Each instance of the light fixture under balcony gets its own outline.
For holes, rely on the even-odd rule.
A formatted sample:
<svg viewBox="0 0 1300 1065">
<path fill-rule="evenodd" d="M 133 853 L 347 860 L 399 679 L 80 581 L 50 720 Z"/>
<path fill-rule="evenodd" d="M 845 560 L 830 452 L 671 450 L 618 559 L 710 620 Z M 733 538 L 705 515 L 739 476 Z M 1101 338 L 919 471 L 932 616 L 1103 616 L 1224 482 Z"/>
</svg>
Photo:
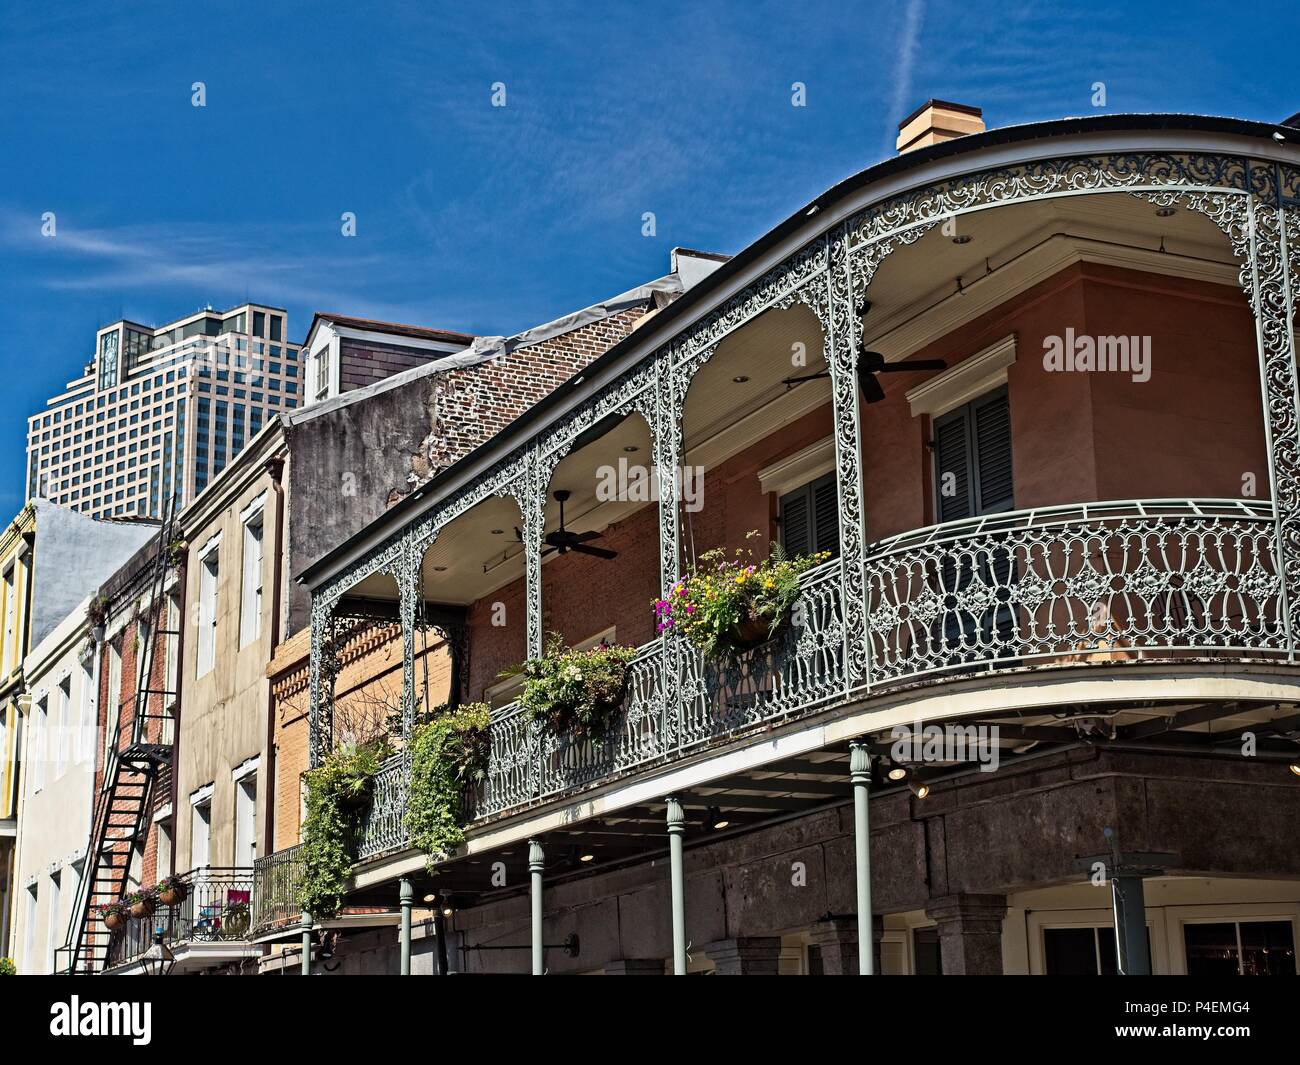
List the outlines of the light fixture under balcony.
<svg viewBox="0 0 1300 1065">
<path fill-rule="evenodd" d="M 1157 217 L 1165 218 L 1170 217 L 1176 213 L 1176 208 L 1169 206 L 1163 206 L 1156 209 L 1155 213 Z"/>
<path fill-rule="evenodd" d="M 580 854 L 579 861 L 585 863 L 592 861 L 595 857 L 594 853 L 588 852 Z"/>
<path fill-rule="evenodd" d="M 972 242 L 973 238 L 968 235 L 958 235 L 951 238 L 953 243 L 957 245 L 964 245 Z"/>
<path fill-rule="evenodd" d="M 895 782 L 903 781 L 908 775 L 908 768 L 896 761 L 891 757 L 889 760 L 889 768 L 886 774 L 888 780 Z"/>
<path fill-rule="evenodd" d="M 737 375 L 732 378 L 733 383 L 742 384 L 750 381 L 750 377 L 746 375 Z"/>
<path fill-rule="evenodd" d="M 175 964 L 174 955 L 163 941 L 163 930 L 160 926 L 155 931 L 153 944 L 143 956 L 142 961 L 144 972 L 148 975 L 166 976 L 170 973 Z"/>
<path fill-rule="evenodd" d="M 711 831 L 719 831 L 729 826 L 730 820 L 723 815 L 719 807 L 715 806 L 711 806 L 707 808 L 706 817 L 706 826 Z"/>
<path fill-rule="evenodd" d="M 914 770 L 909 781 L 908 787 L 917 800 L 924 800 L 930 793 L 930 786 L 923 780 L 918 772 Z"/>
</svg>

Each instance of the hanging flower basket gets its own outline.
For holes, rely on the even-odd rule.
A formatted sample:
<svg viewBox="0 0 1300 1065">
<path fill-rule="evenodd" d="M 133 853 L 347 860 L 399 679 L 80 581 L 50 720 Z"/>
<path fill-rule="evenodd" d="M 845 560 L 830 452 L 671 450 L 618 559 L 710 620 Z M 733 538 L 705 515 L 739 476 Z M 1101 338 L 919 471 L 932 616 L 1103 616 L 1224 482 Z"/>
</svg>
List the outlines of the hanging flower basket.
<svg viewBox="0 0 1300 1065">
<path fill-rule="evenodd" d="M 829 558 L 828 552 L 788 559 L 779 543 L 772 542 L 770 556 L 758 561 L 748 549 L 737 550 L 730 559 L 720 548 L 705 553 L 686 577 L 671 588 L 667 597 L 654 601 L 658 633 L 677 632 L 709 659 L 750 651 L 779 637 L 789 625 L 793 606 L 800 593 L 800 575 Z"/>
<path fill-rule="evenodd" d="M 600 740 L 607 735 L 626 697 L 629 665 L 636 653 L 635 648 L 603 644 L 583 651 L 567 647 L 559 635 L 552 635 L 542 658 L 529 660 L 524 667 L 524 683 L 519 702 L 550 735 Z"/>
<path fill-rule="evenodd" d="M 222 929 L 223 938 L 232 939 L 241 939 L 247 932 L 250 925 L 250 914 L 248 904 L 244 903 L 235 903 L 228 906 L 223 914 Z"/>
<path fill-rule="evenodd" d="M 175 906 L 184 901 L 188 894 L 187 885 L 177 877 L 168 877 L 158 883 L 158 902 L 165 906 Z"/>
<path fill-rule="evenodd" d="M 157 895 L 153 889 L 144 889 L 126 896 L 124 900 L 127 906 L 131 917 L 138 920 L 151 919 L 156 910 Z"/>
<path fill-rule="evenodd" d="M 95 908 L 96 914 L 109 931 L 115 931 L 123 927 L 127 920 L 127 906 L 120 901 L 99 906 Z"/>
</svg>

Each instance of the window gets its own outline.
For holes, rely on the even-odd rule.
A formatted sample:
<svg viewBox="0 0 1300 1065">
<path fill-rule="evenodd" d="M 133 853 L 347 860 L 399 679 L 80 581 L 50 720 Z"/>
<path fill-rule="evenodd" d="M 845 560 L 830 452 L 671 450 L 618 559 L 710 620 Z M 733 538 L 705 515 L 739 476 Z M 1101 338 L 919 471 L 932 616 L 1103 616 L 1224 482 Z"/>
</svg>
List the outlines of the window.
<svg viewBox="0 0 1300 1065">
<path fill-rule="evenodd" d="M 109 666 L 107 700 L 108 718 L 106 724 L 106 735 L 112 736 L 118 717 L 121 702 L 122 664 L 121 644 L 120 639 L 109 644 Z"/>
<path fill-rule="evenodd" d="M 55 966 L 55 951 L 58 944 L 59 916 L 61 889 L 61 876 L 57 872 L 50 875 L 47 903 L 46 943 L 45 958 L 45 972 L 53 973 Z"/>
<path fill-rule="evenodd" d="M 54 733 L 54 780 L 60 779 L 70 755 L 69 748 L 73 729 L 71 699 L 71 677 L 64 677 L 56 688 L 56 723 Z"/>
<path fill-rule="evenodd" d="M 15 666 L 15 636 L 17 607 L 16 598 L 15 565 L 10 565 L 5 571 L 3 581 L 4 607 L 4 624 L 2 657 L 0 655 L 0 674 L 7 677 Z"/>
<path fill-rule="evenodd" d="M 1241 921 L 1214 923 L 1186 923 L 1183 927 L 1187 975 L 1297 975 L 1293 923 L 1288 920 L 1274 921 Z"/>
<path fill-rule="evenodd" d="M 330 346 L 328 342 L 315 356 L 315 388 L 314 399 L 318 401 L 328 398 L 330 390 L 330 379 L 331 375 L 330 360 Z"/>
<path fill-rule="evenodd" d="M 245 775 L 235 782 L 235 849 L 234 866 L 251 868 L 257 855 L 256 822 L 257 780 L 256 771 Z"/>
<path fill-rule="evenodd" d="M 24 969 L 29 972 L 33 971 L 35 967 L 35 937 L 39 897 L 38 884 L 32 884 L 27 889 L 25 902 L 24 925 L 24 938 L 23 955 Z"/>
<path fill-rule="evenodd" d="M 33 742 L 33 757 L 32 773 L 33 791 L 38 792 L 45 786 L 45 769 L 48 756 L 48 706 L 46 697 L 41 697 L 34 707 L 32 724 Z"/>
<path fill-rule="evenodd" d="M 157 823 L 156 864 L 157 879 L 161 879 L 172 873 L 173 835 L 172 819 L 168 818 Z"/>
<path fill-rule="evenodd" d="M 969 517 L 1003 512 L 1014 508 L 1010 421 L 1007 388 L 1001 387 L 939 417 L 934 420 L 934 466 L 936 493 L 936 521 L 943 523 Z"/>
<path fill-rule="evenodd" d="M 790 556 L 827 552 L 837 555 L 839 546 L 838 511 L 836 476 L 834 471 L 780 497 L 780 528 L 782 545 Z"/>
<path fill-rule="evenodd" d="M 81 663 L 80 692 L 80 710 L 76 759 L 81 764 L 94 765 L 97 735 L 95 682 L 93 660 Z"/>
<path fill-rule="evenodd" d="M 263 513 L 259 510 L 245 520 L 243 531 L 243 567 L 241 587 L 240 628 L 240 647 L 246 646 L 260 637 L 263 593 Z"/>
<path fill-rule="evenodd" d="M 1047 975 L 1117 975 L 1117 963 L 1115 936 L 1113 927 L 1089 927 L 1043 928 L 1044 970 Z"/>
<path fill-rule="evenodd" d="M 219 551 L 214 547 L 201 559 L 200 572 L 197 662 L 197 676 L 203 676 L 213 668 L 215 660 L 215 649 L 217 618 L 217 585 L 219 573 Z"/>
<path fill-rule="evenodd" d="M 191 867 L 195 869 L 207 867 L 210 863 L 209 838 L 211 819 L 211 796 L 212 790 L 210 786 L 200 792 L 201 797 L 193 801 L 192 812 L 191 847 Z"/>
</svg>

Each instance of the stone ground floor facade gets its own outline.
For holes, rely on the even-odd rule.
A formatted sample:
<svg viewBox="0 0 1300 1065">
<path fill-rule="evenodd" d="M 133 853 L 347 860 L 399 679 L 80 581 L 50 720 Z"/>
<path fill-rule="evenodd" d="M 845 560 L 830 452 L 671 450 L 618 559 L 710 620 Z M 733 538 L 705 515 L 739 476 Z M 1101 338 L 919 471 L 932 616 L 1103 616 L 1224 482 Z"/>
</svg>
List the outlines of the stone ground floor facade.
<svg viewBox="0 0 1300 1065">
<path fill-rule="evenodd" d="M 1296 973 L 1295 945 L 1300 936 L 1300 855 L 1293 844 L 1300 799 L 1283 766 L 1267 762 L 1083 746 L 1019 760 L 995 774 L 972 772 L 938 782 L 924 800 L 881 780 L 871 801 L 871 860 L 877 971 L 884 974 L 1029 974 L 1115 971 L 1115 946 L 1111 886 L 1104 868 L 1111 835 L 1125 855 L 1159 856 L 1164 865 L 1142 873 L 1151 971 L 1172 974 L 1234 971 Z M 685 907 L 690 972 L 722 975 L 853 974 L 858 968 L 858 923 L 855 908 L 853 809 L 846 780 L 843 800 L 830 797 L 823 808 L 735 834 L 688 835 L 685 856 Z M 658 975 L 673 970 L 668 855 L 648 841 L 645 859 L 589 874 L 570 855 L 547 853 L 543 910 L 546 971 L 556 974 Z M 478 897 L 456 895 L 453 914 L 445 918 L 447 970 L 459 973 L 528 973 L 531 900 L 525 883 L 486 888 Z M 313 948 L 314 973 L 398 973 L 397 884 L 392 883 L 393 908 L 379 927 L 361 917 L 336 922 L 322 957 L 319 933 Z M 417 884 L 412 939 L 412 973 L 438 972 L 437 878 Z M 244 971 L 299 973 L 301 956 L 297 939 L 285 939 Z"/>
</svg>

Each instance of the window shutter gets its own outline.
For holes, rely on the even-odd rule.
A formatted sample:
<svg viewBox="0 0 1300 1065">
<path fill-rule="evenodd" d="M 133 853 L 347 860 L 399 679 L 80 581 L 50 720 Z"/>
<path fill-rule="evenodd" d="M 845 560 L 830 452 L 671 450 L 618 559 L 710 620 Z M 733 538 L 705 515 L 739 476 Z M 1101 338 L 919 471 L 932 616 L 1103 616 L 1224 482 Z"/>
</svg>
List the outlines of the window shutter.
<svg viewBox="0 0 1300 1065">
<path fill-rule="evenodd" d="M 976 455 L 976 512 L 980 514 L 993 514 L 1014 509 L 1011 451 L 1011 431 L 1007 393 L 1004 389 L 971 404 L 971 419 Z"/>
<path fill-rule="evenodd" d="M 787 554 L 792 557 L 810 552 L 812 541 L 810 522 L 811 514 L 809 486 L 806 485 L 783 496 L 780 502 L 781 532 L 781 541 Z"/>
<path fill-rule="evenodd" d="M 938 523 L 944 523 L 972 516 L 974 509 L 972 494 L 971 457 L 968 436 L 968 410 L 963 406 L 935 421 L 934 432 L 936 511 Z M 953 486 L 952 494 L 944 492 L 947 485 Z"/>
<path fill-rule="evenodd" d="M 814 541 L 813 549 L 817 552 L 829 552 L 832 556 L 839 555 L 838 498 L 836 475 L 832 473 L 811 484 L 811 491 L 813 514 Z"/>
</svg>

